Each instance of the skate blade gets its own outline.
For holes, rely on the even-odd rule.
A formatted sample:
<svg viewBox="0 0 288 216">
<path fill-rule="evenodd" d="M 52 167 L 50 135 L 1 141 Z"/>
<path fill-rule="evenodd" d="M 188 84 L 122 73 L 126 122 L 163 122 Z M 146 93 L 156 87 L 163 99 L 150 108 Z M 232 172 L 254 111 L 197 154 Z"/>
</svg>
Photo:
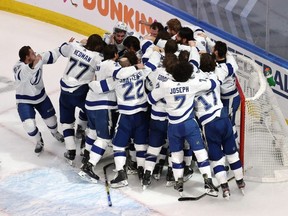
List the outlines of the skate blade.
<svg viewBox="0 0 288 216">
<path fill-rule="evenodd" d="M 133 175 L 137 174 L 137 170 L 127 170 L 127 175 Z"/>
<path fill-rule="evenodd" d="M 91 183 L 97 184 L 98 182 L 99 181 L 95 179 L 93 178 L 92 178 L 85 173 L 86 172 L 80 171 L 78 174 L 82 179 Z"/>
<path fill-rule="evenodd" d="M 160 181 L 160 174 L 154 174 L 152 175 L 154 179 L 158 181 L 159 179 Z"/>
<path fill-rule="evenodd" d="M 166 183 L 166 187 L 170 187 L 175 185 L 175 181 L 167 181 Z"/>
<path fill-rule="evenodd" d="M 146 190 L 148 186 L 147 185 L 143 185 L 142 188 L 144 192 Z"/>
<path fill-rule="evenodd" d="M 245 193 L 244 188 L 241 188 L 240 190 L 243 196 L 245 195 Z"/>
<path fill-rule="evenodd" d="M 185 182 L 189 180 L 193 175 L 194 174 L 189 174 L 191 175 L 185 176 L 183 178 L 184 183 Z"/>
<path fill-rule="evenodd" d="M 113 188 L 118 188 L 128 186 L 128 181 L 127 180 L 123 180 L 123 181 L 113 184 L 110 184 L 110 187 Z"/>
<path fill-rule="evenodd" d="M 218 197 L 218 193 L 215 191 L 211 191 L 208 189 L 206 189 L 206 193 L 208 196 L 217 197 Z"/>
<path fill-rule="evenodd" d="M 227 196 L 223 198 L 228 201 L 230 200 L 230 195 L 227 195 Z"/>
<path fill-rule="evenodd" d="M 74 167 L 74 161 L 69 159 L 65 158 L 66 162 L 71 166 Z"/>
</svg>

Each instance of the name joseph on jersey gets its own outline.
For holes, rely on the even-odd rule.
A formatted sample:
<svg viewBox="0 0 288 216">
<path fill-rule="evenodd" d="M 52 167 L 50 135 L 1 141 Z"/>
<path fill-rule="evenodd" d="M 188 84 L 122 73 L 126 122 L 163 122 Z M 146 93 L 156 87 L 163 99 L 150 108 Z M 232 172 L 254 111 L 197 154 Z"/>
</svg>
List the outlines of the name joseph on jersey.
<svg viewBox="0 0 288 216">
<path fill-rule="evenodd" d="M 170 93 L 171 94 L 184 93 L 189 92 L 189 87 L 187 86 L 185 87 L 179 87 L 171 88 Z"/>
</svg>

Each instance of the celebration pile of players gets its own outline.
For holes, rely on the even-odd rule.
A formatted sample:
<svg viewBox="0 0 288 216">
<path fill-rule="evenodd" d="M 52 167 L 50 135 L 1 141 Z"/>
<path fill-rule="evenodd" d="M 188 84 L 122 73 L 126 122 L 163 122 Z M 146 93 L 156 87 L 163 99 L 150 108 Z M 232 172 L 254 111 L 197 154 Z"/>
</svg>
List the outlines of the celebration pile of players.
<svg viewBox="0 0 288 216">
<path fill-rule="evenodd" d="M 234 81 L 238 67 L 233 57 L 227 50 L 226 44 L 220 41 L 213 42 L 202 29 L 194 26 L 182 26 L 178 19 L 173 18 L 168 21 L 165 28 L 160 22 L 142 23 L 150 26 L 150 34 L 143 37 L 129 31 L 125 23 L 117 22 L 111 34 L 107 33 L 103 37 L 93 34 L 79 42 L 72 39 L 52 51 L 36 54 L 30 46 L 23 46 L 19 51 L 20 59 L 13 68 L 16 82 L 16 97 L 18 112 L 25 130 L 36 142 L 35 153 L 42 153 L 44 144 L 35 120 L 36 109 L 41 116 L 53 136 L 60 142 L 65 142 L 66 151 L 63 156 L 72 164 L 76 156 L 76 139 L 81 139 L 82 159 L 79 175 L 95 183 L 100 178 L 97 174 L 97 165 L 107 148 L 113 148 L 116 175 L 109 185 L 114 188 L 128 186 L 128 174 L 139 174 L 139 184 L 145 189 L 150 186 L 152 177 L 159 181 L 164 166 L 168 166 L 166 174 L 167 186 L 173 186 L 182 195 L 184 183 L 193 175 L 193 168 L 199 170 L 203 177 L 204 187 L 208 195 L 218 197 L 218 188 L 212 183 L 212 172 L 221 187 L 224 199 L 229 199 L 230 193 L 227 177 L 227 167 L 229 166 L 234 175 L 238 188 L 244 193 L 243 171 L 238 154 L 237 133 L 235 127 L 235 114 L 241 101 Z M 60 56 L 67 58 L 68 62 L 60 82 L 61 90 L 59 102 L 60 112 L 60 119 L 63 135 L 58 132 L 57 120 L 54 108 L 45 91 L 42 75 L 43 65 L 55 63 Z M 75 110 L 81 111 L 75 117 Z M 75 126 L 76 118 L 79 123 Z"/>
</svg>

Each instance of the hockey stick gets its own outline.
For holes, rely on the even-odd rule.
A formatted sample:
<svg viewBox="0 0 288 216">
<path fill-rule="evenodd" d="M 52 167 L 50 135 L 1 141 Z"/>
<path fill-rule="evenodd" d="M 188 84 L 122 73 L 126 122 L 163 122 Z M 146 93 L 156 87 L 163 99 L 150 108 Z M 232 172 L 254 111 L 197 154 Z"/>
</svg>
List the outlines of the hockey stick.
<svg viewBox="0 0 288 216">
<path fill-rule="evenodd" d="M 206 196 L 207 195 L 209 194 L 206 193 L 204 193 L 198 196 L 192 197 L 194 196 L 186 197 L 182 197 L 178 198 L 178 201 L 196 201 Z M 228 182 L 235 178 L 233 175 L 232 177 L 231 177 L 227 180 Z M 220 187 L 220 185 L 218 185 L 217 188 L 218 190 Z"/>
<path fill-rule="evenodd" d="M 114 162 L 112 163 L 110 163 L 104 166 L 103 169 L 105 180 L 105 185 L 107 194 L 108 206 L 111 207 L 112 205 L 112 203 L 110 193 L 108 180 L 107 176 L 107 172 L 106 171 L 108 167 L 114 164 Z"/>
<path fill-rule="evenodd" d="M 206 196 L 206 195 L 210 196 L 212 196 L 206 193 L 204 193 L 200 195 L 195 197 L 192 196 L 188 197 L 182 197 L 178 198 L 178 201 L 196 201 Z M 253 168 L 253 166 L 250 166 L 246 168 L 243 172 L 245 175 L 246 171 L 247 171 Z M 236 176 L 233 176 L 231 177 L 227 180 L 228 182 L 236 178 L 234 177 Z M 219 189 L 221 185 L 219 185 L 215 188 Z"/>
</svg>

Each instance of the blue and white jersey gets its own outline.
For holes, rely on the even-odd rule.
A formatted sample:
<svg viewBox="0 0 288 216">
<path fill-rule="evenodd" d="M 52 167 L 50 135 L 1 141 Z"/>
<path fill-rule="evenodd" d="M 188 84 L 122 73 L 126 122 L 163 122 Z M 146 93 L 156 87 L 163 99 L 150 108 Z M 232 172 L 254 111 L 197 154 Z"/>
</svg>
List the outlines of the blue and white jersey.
<svg viewBox="0 0 288 216">
<path fill-rule="evenodd" d="M 140 43 L 141 50 L 142 54 L 142 62 L 145 63 L 148 61 L 153 52 L 153 49 L 155 45 L 154 45 L 153 41 L 152 41 L 148 39 L 143 39 Z"/>
<path fill-rule="evenodd" d="M 162 84 L 160 83 L 166 82 L 170 79 L 173 79 L 172 75 L 167 72 L 166 72 L 165 68 L 164 68 L 160 67 L 162 68 L 157 68 L 156 71 L 153 72 L 148 75 L 146 82 L 146 88 L 150 91 L 151 91 L 158 86 Z M 166 108 L 166 104 L 165 100 L 159 100 L 156 104 L 152 104 L 151 109 L 151 119 L 162 121 L 168 120 L 167 119 L 167 113 L 165 109 Z"/>
<path fill-rule="evenodd" d="M 228 99 L 236 97 L 239 95 L 236 85 L 236 71 L 238 70 L 238 66 L 236 61 L 233 56 L 230 52 L 227 52 L 226 56 L 226 60 L 221 62 L 217 62 L 217 66 L 221 68 L 219 71 L 216 67 L 215 73 L 218 77 L 218 78 L 222 83 L 220 89 L 221 87 L 221 98 L 224 99 Z M 213 41 L 208 37 L 206 38 L 207 44 L 210 50 L 215 46 L 215 42 Z"/>
<path fill-rule="evenodd" d="M 16 102 L 19 103 L 37 104 L 41 102 L 45 99 L 47 95 L 45 91 L 43 80 L 43 64 L 50 64 L 55 63 L 58 58 L 59 58 L 60 54 L 57 47 L 57 49 L 51 51 L 40 53 L 42 59 L 35 65 L 34 69 L 30 68 L 29 65 L 24 63 L 25 62 L 18 61 L 13 68 L 15 81 L 16 91 Z"/>
<path fill-rule="evenodd" d="M 222 83 L 221 88 L 221 98 L 223 99 L 227 99 L 232 98 L 239 95 L 238 90 L 236 84 L 236 71 L 238 70 L 238 66 L 233 56 L 228 52 L 226 57 L 226 61 L 224 62 L 218 62 L 218 67 L 222 68 L 220 69 L 222 70 L 215 70 L 216 75 L 218 76 Z M 220 78 L 222 76 L 223 78 L 223 72 L 225 76 L 225 78 L 224 79 Z"/>
<path fill-rule="evenodd" d="M 164 99 L 166 102 L 166 111 L 168 114 L 168 119 L 170 124 L 177 124 L 183 122 L 189 118 L 192 113 L 194 109 L 194 99 L 196 94 L 201 91 L 210 90 L 214 89 L 216 85 L 214 80 L 206 79 L 200 79 L 196 77 L 192 76 L 187 82 L 177 82 L 170 79 L 158 86 L 148 94 L 148 102 L 151 104 L 156 104 L 158 100 Z"/>
<path fill-rule="evenodd" d="M 201 92 L 195 97 L 195 113 L 201 125 L 204 125 L 209 122 L 216 118 L 221 116 L 221 110 L 223 106 L 220 95 L 220 84 L 217 80 L 217 75 L 213 72 L 212 72 L 208 74 L 209 78 L 215 80 L 216 86 L 213 90 L 209 91 Z"/>
<path fill-rule="evenodd" d="M 98 64 L 103 60 L 102 54 L 94 51 L 87 50 L 83 45 L 78 42 L 73 42 L 69 43 L 63 43 L 59 49 L 61 54 L 65 57 L 69 58 L 69 61 L 66 67 L 62 78 L 60 82 L 62 90 L 68 92 L 72 93 L 76 90 L 82 85 L 87 84 L 93 80 L 95 75 L 95 72 L 98 68 Z"/>
<path fill-rule="evenodd" d="M 107 92 L 115 89 L 117 99 L 118 109 L 120 114 L 132 115 L 137 113 L 141 111 L 147 111 L 147 96 L 145 92 L 144 86 L 145 84 L 145 80 L 147 76 L 151 70 L 139 70 L 135 73 L 127 78 L 122 79 L 110 78 L 105 79 L 107 80 L 98 81 L 94 81 L 89 84 L 89 87 L 95 92 Z"/>
<path fill-rule="evenodd" d="M 117 109 L 117 104 L 115 90 L 103 93 L 97 93 L 90 89 L 89 90 L 86 97 L 85 108 L 88 110 L 112 109 Z M 109 77 L 112 77 L 114 71 L 117 66 L 117 63 L 113 60 L 105 60 L 99 64 L 99 69 L 96 73 L 96 79 L 100 81 L 100 80 L 104 80 Z"/>
</svg>

